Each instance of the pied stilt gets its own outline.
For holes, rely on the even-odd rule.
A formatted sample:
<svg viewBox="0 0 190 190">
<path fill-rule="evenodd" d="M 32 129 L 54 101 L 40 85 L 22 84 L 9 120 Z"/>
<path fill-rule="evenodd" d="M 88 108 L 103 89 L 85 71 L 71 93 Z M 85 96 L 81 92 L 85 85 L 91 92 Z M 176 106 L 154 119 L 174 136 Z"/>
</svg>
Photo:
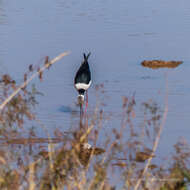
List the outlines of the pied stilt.
<svg viewBox="0 0 190 190">
<path fill-rule="evenodd" d="M 88 96 L 87 91 L 91 84 L 91 74 L 88 62 L 88 59 L 91 53 L 88 53 L 87 57 L 85 53 L 82 55 L 84 55 L 84 59 L 79 69 L 76 74 L 76 75 L 74 79 L 74 85 L 78 92 L 79 93 L 78 98 L 78 102 L 81 106 L 83 104 L 84 100 L 84 94 L 86 91 L 86 109 L 88 105 Z"/>
</svg>

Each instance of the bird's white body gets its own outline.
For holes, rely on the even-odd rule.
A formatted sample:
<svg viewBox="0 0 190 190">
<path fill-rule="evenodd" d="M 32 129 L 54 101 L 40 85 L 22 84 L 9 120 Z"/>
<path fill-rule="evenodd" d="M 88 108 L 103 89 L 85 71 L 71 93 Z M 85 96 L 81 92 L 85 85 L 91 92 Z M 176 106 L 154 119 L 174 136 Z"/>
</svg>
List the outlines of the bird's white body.
<svg viewBox="0 0 190 190">
<path fill-rule="evenodd" d="M 75 88 L 78 90 L 83 89 L 86 91 L 90 86 L 91 85 L 91 81 L 87 84 L 83 83 L 79 83 L 75 84 Z"/>
</svg>

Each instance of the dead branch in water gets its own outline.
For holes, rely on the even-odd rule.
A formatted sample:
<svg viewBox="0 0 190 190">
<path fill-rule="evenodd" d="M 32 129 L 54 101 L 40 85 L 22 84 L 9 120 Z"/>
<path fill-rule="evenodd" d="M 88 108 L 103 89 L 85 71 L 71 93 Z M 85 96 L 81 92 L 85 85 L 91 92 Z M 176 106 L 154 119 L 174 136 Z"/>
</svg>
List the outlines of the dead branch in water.
<svg viewBox="0 0 190 190">
<path fill-rule="evenodd" d="M 20 91 L 21 90 L 26 87 L 29 83 L 29 82 L 33 80 L 33 78 L 34 78 L 39 75 L 41 75 L 41 72 L 42 74 L 44 70 L 47 69 L 56 62 L 58 61 L 65 56 L 66 56 L 71 52 L 65 52 L 63 53 L 62 53 L 53 59 L 46 63 L 40 68 L 39 69 L 39 70 L 32 74 L 32 76 L 26 80 L 14 91 L 13 92 L 8 98 L 6 98 L 0 106 L 0 110 L 1 110 L 16 96 Z"/>
<path fill-rule="evenodd" d="M 33 144 L 40 143 L 38 144 L 43 143 L 60 143 L 64 141 L 64 139 L 62 138 L 9 138 L 11 139 L 4 138 L 0 138 L 0 144 Z"/>
</svg>

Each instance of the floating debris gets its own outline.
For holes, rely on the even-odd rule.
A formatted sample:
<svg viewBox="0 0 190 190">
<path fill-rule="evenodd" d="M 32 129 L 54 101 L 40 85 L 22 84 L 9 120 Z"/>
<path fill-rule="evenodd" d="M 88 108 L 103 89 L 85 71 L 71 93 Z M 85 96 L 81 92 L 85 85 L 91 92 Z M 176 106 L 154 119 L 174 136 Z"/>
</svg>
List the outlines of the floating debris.
<svg viewBox="0 0 190 190">
<path fill-rule="evenodd" d="M 147 67 L 154 69 L 165 68 L 175 68 L 184 62 L 180 61 L 171 61 L 155 60 L 144 60 L 141 64 L 142 66 Z"/>
</svg>

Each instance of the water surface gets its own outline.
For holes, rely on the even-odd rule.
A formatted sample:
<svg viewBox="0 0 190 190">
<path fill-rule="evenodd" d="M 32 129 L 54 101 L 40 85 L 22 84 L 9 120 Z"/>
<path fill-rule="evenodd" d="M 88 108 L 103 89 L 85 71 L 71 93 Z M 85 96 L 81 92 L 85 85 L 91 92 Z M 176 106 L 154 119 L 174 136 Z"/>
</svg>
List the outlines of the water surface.
<svg viewBox="0 0 190 190">
<path fill-rule="evenodd" d="M 165 0 L 153 1 L 148 0 L 136 1 L 128 1 L 120 0 L 116 1 L 108 0 L 104 1 L 96 0 L 90 2 L 86 0 L 73 0 L 69 1 L 59 0 L 54 1 L 46 0 L 38 0 L 28 1 L 20 0 L 10 1 L 0 0 L 0 55 L 1 73 L 8 72 L 14 76 L 16 80 L 21 82 L 23 74 L 27 69 L 29 64 L 34 64 L 41 61 L 43 57 L 47 55 L 53 57 L 69 49 L 72 53 L 44 74 L 44 82 L 40 83 L 38 80 L 34 80 L 39 90 L 44 93 L 44 96 L 38 98 L 39 104 L 36 110 L 41 121 L 46 125 L 50 132 L 57 127 L 64 131 L 68 129 L 72 122 L 72 118 L 78 119 L 77 111 L 74 115 L 69 109 L 76 109 L 75 104 L 77 93 L 73 86 L 73 79 L 82 59 L 82 53 L 91 51 L 92 55 L 89 60 L 92 72 L 93 84 L 89 91 L 89 110 L 93 110 L 96 101 L 95 90 L 95 84 L 103 83 L 106 96 L 107 107 L 104 109 L 115 116 L 111 122 L 105 126 L 105 130 L 109 130 L 110 127 L 120 125 L 120 118 L 117 116 L 121 113 L 122 96 L 130 96 L 135 92 L 136 101 L 139 109 L 137 111 L 137 122 L 142 120 L 142 115 L 140 111 L 140 104 L 145 101 L 152 99 L 158 103 L 163 110 L 165 93 L 166 73 L 168 77 L 169 98 L 169 111 L 160 146 L 160 150 L 164 153 L 172 150 L 171 146 L 175 143 L 179 137 L 183 136 L 188 139 L 190 131 L 189 125 L 190 119 L 189 115 L 190 111 L 189 102 L 190 86 L 189 81 L 190 65 L 189 67 L 190 55 L 189 41 L 190 25 L 190 2 L 183 0 L 163 1 Z M 153 70 L 141 67 L 140 62 L 146 59 L 181 60 L 185 62 L 176 69 L 165 69 Z M 38 131 L 39 135 L 44 135 L 44 131 L 39 126 Z M 63 107 L 65 111 L 60 111 Z"/>
</svg>

